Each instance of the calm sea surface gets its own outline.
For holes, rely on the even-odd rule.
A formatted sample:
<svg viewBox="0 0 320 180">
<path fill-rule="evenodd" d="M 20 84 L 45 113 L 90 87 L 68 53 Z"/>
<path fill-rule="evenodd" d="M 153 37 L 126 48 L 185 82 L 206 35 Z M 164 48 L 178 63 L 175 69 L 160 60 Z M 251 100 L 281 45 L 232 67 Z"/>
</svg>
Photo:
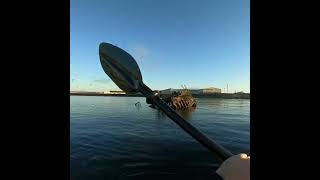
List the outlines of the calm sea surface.
<svg viewBox="0 0 320 180">
<path fill-rule="evenodd" d="M 79 180 L 86 179 L 90 180 L 111 179 L 151 179 L 172 178 L 195 179 L 193 178 L 209 179 L 217 166 L 221 162 L 214 153 L 208 151 L 161 112 L 155 109 L 150 108 L 145 102 L 145 98 L 139 97 L 105 97 L 83 96 L 70 96 L 71 103 L 70 108 L 70 176 L 72 180 Z M 194 112 L 184 113 L 181 114 L 193 125 L 212 139 L 216 141 L 234 153 L 246 152 L 250 152 L 250 100 L 244 99 L 213 99 L 201 98 L 196 100 L 198 101 L 198 107 Z M 136 102 L 140 102 L 140 106 L 135 106 Z"/>
</svg>

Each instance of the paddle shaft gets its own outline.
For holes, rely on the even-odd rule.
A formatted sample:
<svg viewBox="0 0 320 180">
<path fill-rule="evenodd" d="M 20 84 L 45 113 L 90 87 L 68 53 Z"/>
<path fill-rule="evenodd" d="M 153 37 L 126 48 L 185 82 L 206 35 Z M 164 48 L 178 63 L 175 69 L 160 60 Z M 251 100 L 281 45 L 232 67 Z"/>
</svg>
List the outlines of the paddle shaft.
<svg viewBox="0 0 320 180">
<path fill-rule="evenodd" d="M 139 89 L 142 94 L 146 97 L 151 97 L 155 105 L 156 105 L 171 119 L 185 131 L 200 143 L 207 148 L 212 151 L 218 154 L 222 160 L 226 160 L 228 158 L 233 155 L 232 153 L 220 145 L 216 143 L 204 135 L 204 134 L 194 127 L 184 119 L 174 110 L 158 96 L 153 96 L 153 91 L 147 86 L 141 82 L 139 85 Z"/>
</svg>

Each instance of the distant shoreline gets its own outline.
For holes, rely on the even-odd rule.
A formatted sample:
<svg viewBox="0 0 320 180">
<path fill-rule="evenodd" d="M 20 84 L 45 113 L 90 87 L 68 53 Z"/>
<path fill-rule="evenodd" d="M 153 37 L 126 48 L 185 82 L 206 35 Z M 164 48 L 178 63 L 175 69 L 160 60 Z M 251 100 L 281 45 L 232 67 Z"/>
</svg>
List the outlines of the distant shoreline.
<svg viewBox="0 0 320 180">
<path fill-rule="evenodd" d="M 246 94 L 234 94 L 228 93 L 230 94 L 222 93 L 217 93 L 215 94 L 201 94 L 203 95 L 198 94 L 194 94 L 193 97 L 198 98 L 214 98 L 231 99 L 250 99 L 250 94 L 244 93 Z M 132 95 L 124 94 L 109 94 L 91 93 L 70 93 L 70 96 L 108 96 L 125 97 L 144 97 L 143 95 L 139 94 Z"/>
<path fill-rule="evenodd" d="M 137 94 L 133 95 L 123 94 L 107 94 L 91 93 L 70 93 L 70 96 L 111 96 L 126 97 L 144 97 L 143 95 Z"/>
</svg>

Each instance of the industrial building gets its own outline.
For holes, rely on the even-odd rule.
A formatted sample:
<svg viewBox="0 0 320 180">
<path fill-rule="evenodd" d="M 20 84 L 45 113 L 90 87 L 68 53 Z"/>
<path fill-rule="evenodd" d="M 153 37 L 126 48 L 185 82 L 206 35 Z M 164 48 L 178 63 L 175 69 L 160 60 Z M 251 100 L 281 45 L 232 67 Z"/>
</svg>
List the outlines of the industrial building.
<svg viewBox="0 0 320 180">
<path fill-rule="evenodd" d="M 208 87 L 210 88 L 198 89 L 188 89 L 191 93 L 192 94 L 210 94 L 221 93 L 221 89 L 212 87 Z M 168 89 L 167 89 L 160 91 L 160 94 L 167 95 L 169 95 L 175 92 L 177 93 L 182 91 L 184 89 L 176 89 L 170 88 Z"/>
<path fill-rule="evenodd" d="M 210 88 L 201 89 L 202 94 L 219 93 L 221 93 L 221 89 L 212 87 L 208 87 Z"/>
</svg>

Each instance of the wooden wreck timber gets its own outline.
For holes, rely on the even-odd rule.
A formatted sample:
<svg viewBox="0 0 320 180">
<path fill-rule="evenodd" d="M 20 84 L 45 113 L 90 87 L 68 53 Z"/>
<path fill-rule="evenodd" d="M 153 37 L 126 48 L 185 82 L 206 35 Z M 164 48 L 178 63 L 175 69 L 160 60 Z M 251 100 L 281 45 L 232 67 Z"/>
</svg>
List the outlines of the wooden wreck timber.
<svg viewBox="0 0 320 180">
<path fill-rule="evenodd" d="M 164 96 L 160 94 L 160 96 L 169 106 L 175 110 L 187 110 L 192 108 L 196 108 L 197 104 L 196 100 L 194 98 L 189 90 L 185 88 L 180 92 L 171 94 L 171 95 Z M 147 98 L 147 101 L 145 101 L 149 104 L 153 104 L 152 100 L 151 100 Z"/>
</svg>

